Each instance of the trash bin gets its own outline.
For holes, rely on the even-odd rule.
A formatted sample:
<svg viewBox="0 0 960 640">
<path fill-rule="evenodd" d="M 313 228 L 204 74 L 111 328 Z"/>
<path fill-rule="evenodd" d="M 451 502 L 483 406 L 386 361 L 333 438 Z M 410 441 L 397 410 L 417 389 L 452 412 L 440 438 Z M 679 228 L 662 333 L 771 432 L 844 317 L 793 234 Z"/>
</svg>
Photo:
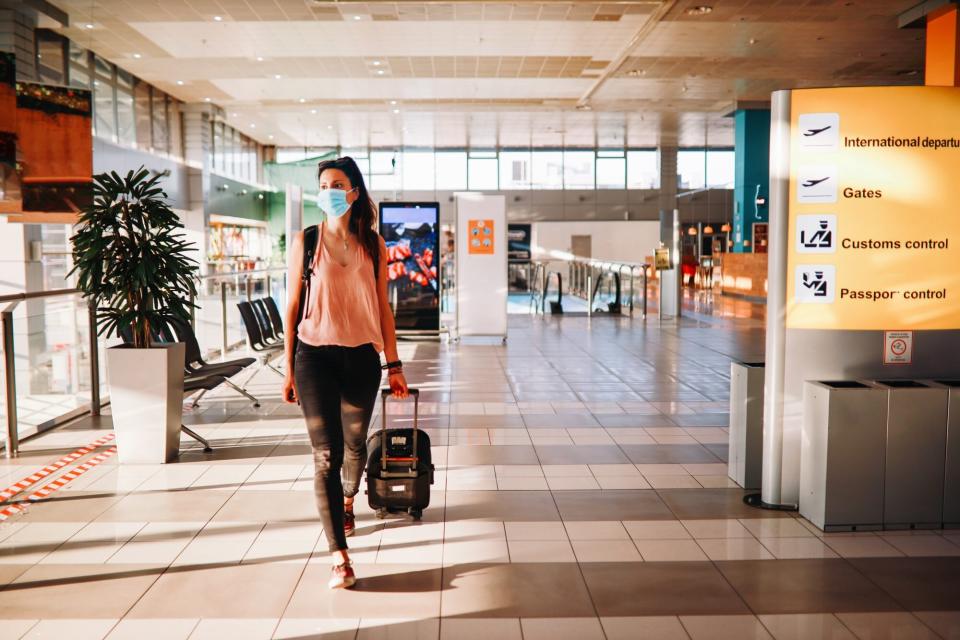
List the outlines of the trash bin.
<svg viewBox="0 0 960 640">
<path fill-rule="evenodd" d="M 807 381 L 804 386 L 799 511 L 804 517 L 824 531 L 878 529 L 882 528 L 884 500 L 883 491 L 887 417 L 887 394 L 885 389 L 854 381 Z"/>
<path fill-rule="evenodd" d="M 960 380 L 937 380 L 937 384 L 948 388 L 948 414 L 946 444 L 944 494 L 943 523 L 945 528 L 960 528 Z"/>
<path fill-rule="evenodd" d="M 760 489 L 762 480 L 763 412 L 764 377 L 765 373 L 764 363 L 751 363 L 731 362 L 729 430 L 728 476 L 740 486 L 747 489 Z"/>
<path fill-rule="evenodd" d="M 884 528 L 939 528 L 943 521 L 943 511 L 946 446 L 948 389 L 913 380 L 881 380 L 876 383 L 888 392 L 887 435 L 884 490 Z"/>
</svg>

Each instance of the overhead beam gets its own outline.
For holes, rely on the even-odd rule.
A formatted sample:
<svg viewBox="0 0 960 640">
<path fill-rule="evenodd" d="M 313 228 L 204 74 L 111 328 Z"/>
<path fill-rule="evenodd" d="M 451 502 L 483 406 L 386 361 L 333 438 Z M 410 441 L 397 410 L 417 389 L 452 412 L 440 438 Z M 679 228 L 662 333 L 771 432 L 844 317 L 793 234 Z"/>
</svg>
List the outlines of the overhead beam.
<svg viewBox="0 0 960 640">
<path fill-rule="evenodd" d="M 898 19 L 898 28 L 923 28 L 926 24 L 926 17 L 930 14 L 947 5 L 953 5 L 957 4 L 957 0 L 925 0 L 899 14 Z"/>
<path fill-rule="evenodd" d="M 676 4 L 678 0 L 663 0 L 655 10 L 590 87 L 577 101 L 576 108 L 580 109 L 587 108 L 592 97 L 622 66 L 625 61 L 630 55 L 649 35 Z"/>
</svg>

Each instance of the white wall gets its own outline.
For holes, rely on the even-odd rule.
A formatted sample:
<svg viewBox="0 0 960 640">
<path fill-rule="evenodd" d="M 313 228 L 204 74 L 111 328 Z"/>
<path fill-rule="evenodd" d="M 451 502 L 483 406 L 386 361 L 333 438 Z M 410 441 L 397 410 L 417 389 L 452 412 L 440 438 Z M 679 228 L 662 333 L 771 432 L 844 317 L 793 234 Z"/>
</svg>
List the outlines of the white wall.
<svg viewBox="0 0 960 640">
<path fill-rule="evenodd" d="M 595 220 L 574 222 L 533 222 L 533 241 L 535 257 L 549 258 L 549 251 L 571 252 L 571 235 L 590 235 L 592 239 L 592 257 L 597 259 L 632 262 L 643 262 L 646 256 L 652 255 L 659 242 L 659 221 L 601 221 Z"/>
</svg>

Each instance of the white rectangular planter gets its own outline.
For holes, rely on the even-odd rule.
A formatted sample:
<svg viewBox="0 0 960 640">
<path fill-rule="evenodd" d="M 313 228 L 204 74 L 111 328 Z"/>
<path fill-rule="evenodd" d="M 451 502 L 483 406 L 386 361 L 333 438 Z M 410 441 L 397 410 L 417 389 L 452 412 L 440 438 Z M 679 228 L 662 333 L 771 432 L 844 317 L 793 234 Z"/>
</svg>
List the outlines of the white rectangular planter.
<svg viewBox="0 0 960 640">
<path fill-rule="evenodd" d="M 178 456 L 179 450 L 182 410 L 185 348 L 182 343 L 162 344 L 145 350 L 124 346 L 114 347 L 106 350 L 110 384 L 111 410 L 120 463 L 169 463 Z"/>
</svg>

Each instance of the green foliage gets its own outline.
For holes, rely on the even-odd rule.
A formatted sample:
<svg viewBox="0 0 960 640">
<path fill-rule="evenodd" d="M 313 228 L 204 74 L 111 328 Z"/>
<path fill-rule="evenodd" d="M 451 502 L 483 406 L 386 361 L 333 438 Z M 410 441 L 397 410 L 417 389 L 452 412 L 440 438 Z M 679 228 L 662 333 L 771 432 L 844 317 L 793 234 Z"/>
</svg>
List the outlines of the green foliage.
<svg viewBox="0 0 960 640">
<path fill-rule="evenodd" d="M 121 176 L 115 172 L 95 175 L 93 204 L 82 212 L 78 230 L 72 238 L 75 265 L 71 273 L 78 272 L 78 287 L 96 306 L 101 335 L 119 334 L 121 328 L 132 328 L 134 347 L 149 348 L 151 334 L 166 328 L 171 320 L 190 321 L 190 295 L 196 296 L 197 262 L 187 255 L 195 245 L 184 241 L 183 226 L 177 215 L 166 203 L 166 193 L 158 185 L 159 175 L 152 178 L 144 167 Z"/>
</svg>

